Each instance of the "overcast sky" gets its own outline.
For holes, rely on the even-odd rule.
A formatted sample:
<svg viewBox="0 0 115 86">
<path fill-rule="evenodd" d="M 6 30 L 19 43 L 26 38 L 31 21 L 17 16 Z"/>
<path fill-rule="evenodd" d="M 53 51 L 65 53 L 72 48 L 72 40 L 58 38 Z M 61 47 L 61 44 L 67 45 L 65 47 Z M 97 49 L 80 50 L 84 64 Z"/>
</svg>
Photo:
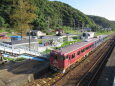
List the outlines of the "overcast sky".
<svg viewBox="0 0 115 86">
<path fill-rule="evenodd" d="M 91 15 L 95 15 L 104 17 L 110 20 L 115 20 L 115 0 L 49 0 L 52 1 L 59 1 L 64 2 L 68 4 L 69 4 L 75 8 L 76 8 L 86 14 Z"/>
</svg>

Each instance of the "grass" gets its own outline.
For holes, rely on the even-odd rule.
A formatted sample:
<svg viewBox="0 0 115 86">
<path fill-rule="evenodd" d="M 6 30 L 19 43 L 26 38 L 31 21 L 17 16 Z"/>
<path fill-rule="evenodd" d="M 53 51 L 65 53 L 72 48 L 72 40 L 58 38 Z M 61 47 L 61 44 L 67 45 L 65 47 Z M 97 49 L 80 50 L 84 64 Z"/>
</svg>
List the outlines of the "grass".
<svg viewBox="0 0 115 86">
<path fill-rule="evenodd" d="M 68 27 L 64 27 L 64 32 L 66 33 L 75 34 L 79 34 L 82 33 L 77 30 L 73 30 L 72 28 Z"/>
<path fill-rule="evenodd" d="M 38 43 L 41 44 L 42 44 L 42 39 L 38 39 Z"/>
<path fill-rule="evenodd" d="M 100 32 L 96 32 L 96 36 L 101 35 L 107 35 L 114 34 L 115 32 L 115 31 L 98 31 Z"/>
<path fill-rule="evenodd" d="M 79 39 L 77 39 L 73 41 L 65 41 L 60 47 L 56 47 L 56 49 L 58 49 L 69 45 L 74 43 L 82 41 Z"/>
<path fill-rule="evenodd" d="M 13 61 L 15 61 L 16 62 L 25 60 L 26 59 L 22 57 L 18 58 L 15 59 L 15 58 L 4 57 L 4 60 Z"/>
<path fill-rule="evenodd" d="M 16 32 L 14 30 L 10 30 L 13 28 L 0 28 L 0 33 L 5 32 L 9 32 L 5 35 L 10 36 L 12 36 L 12 32 Z"/>
<path fill-rule="evenodd" d="M 50 49 L 46 49 L 43 53 L 48 54 L 52 51 Z"/>
<path fill-rule="evenodd" d="M 22 57 L 20 58 L 15 59 L 15 61 L 22 61 L 26 59 Z"/>
<path fill-rule="evenodd" d="M 10 61 L 14 61 L 14 59 L 12 58 L 5 57 L 2 59 Z"/>
</svg>

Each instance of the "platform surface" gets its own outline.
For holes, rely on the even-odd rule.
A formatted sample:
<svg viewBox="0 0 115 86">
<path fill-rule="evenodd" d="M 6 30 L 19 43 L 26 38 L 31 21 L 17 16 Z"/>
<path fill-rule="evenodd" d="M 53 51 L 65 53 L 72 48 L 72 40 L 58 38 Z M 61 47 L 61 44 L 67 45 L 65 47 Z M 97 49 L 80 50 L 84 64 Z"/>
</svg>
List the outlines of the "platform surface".
<svg viewBox="0 0 115 86">
<path fill-rule="evenodd" d="M 114 48 L 109 59 L 108 58 L 108 62 L 106 64 L 105 68 L 104 68 L 98 81 L 97 82 L 96 86 L 115 86 L 115 48 Z"/>
<path fill-rule="evenodd" d="M 47 68 L 48 64 L 47 62 L 42 62 L 31 60 L 26 60 L 28 61 L 20 62 L 9 63 L 5 65 L 0 65 L 0 86 L 24 86 L 22 85 L 28 82 L 30 82 L 34 80 L 36 76 L 34 75 L 37 75 L 41 72 L 46 68 Z"/>
</svg>

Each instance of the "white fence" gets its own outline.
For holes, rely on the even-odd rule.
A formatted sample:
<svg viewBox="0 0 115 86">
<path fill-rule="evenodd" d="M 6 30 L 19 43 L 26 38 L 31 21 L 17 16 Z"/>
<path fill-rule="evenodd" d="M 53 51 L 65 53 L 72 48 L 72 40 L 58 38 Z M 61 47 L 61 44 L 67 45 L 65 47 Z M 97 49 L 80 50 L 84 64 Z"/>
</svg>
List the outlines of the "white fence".
<svg viewBox="0 0 115 86">
<path fill-rule="evenodd" d="M 16 54 L 24 54 L 24 53 L 32 55 L 41 56 L 41 55 L 38 51 L 31 49 L 30 49 L 27 47 L 23 46 L 19 46 L 13 47 L 13 45 L 11 45 L 0 42 L 0 50 L 6 52 L 8 52 Z"/>
</svg>

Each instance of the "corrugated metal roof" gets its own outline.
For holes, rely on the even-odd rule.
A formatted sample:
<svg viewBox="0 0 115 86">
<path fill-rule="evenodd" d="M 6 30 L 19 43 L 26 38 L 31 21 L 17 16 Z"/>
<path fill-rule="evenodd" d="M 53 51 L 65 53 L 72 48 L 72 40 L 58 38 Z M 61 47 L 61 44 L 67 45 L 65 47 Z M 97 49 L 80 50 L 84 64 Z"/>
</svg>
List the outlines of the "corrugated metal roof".
<svg viewBox="0 0 115 86">
<path fill-rule="evenodd" d="M 26 40 L 17 40 L 10 42 L 14 45 L 15 44 L 18 44 L 29 43 L 29 39 L 24 39 Z M 36 41 L 38 40 L 33 39 L 30 39 L 31 44 L 33 42 L 39 43 Z"/>
</svg>

